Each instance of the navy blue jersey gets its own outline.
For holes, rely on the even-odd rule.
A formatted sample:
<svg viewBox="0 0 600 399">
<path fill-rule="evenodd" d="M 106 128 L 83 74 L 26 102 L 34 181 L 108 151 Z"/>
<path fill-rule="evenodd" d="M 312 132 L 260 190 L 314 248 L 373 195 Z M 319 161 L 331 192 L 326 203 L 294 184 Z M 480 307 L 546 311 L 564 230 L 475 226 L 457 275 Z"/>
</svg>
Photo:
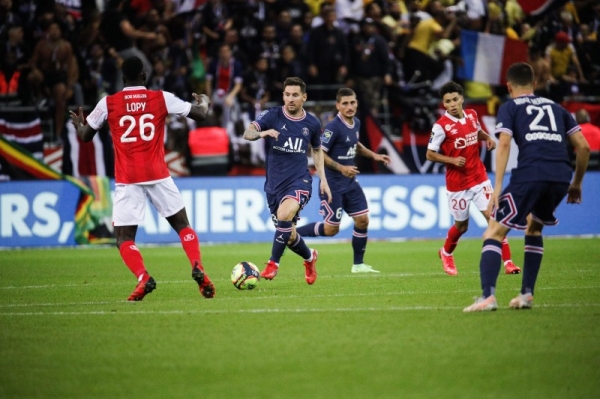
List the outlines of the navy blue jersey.
<svg viewBox="0 0 600 399">
<path fill-rule="evenodd" d="M 326 151 L 329 157 L 336 162 L 342 165 L 349 166 L 353 166 L 357 147 L 359 140 L 360 120 L 354 117 L 352 126 L 347 123 L 339 113 L 333 120 L 326 124 L 321 139 L 321 148 Z M 350 178 L 337 171 L 325 167 L 325 171 L 328 183 L 332 192 L 341 193 L 349 191 L 356 182 L 355 178 Z"/>
<path fill-rule="evenodd" d="M 546 98 L 532 95 L 518 97 L 507 102 L 499 108 L 495 132 L 497 136 L 501 133 L 508 133 L 514 138 L 519 150 L 517 167 L 511 171 L 511 183 L 538 181 L 570 183 L 572 172 L 568 149 L 568 136 L 581 129 L 571 115 L 571 114 L 558 104 Z"/>
<path fill-rule="evenodd" d="M 267 174 L 264 189 L 266 193 L 274 194 L 286 189 L 299 180 L 310 187 L 313 182 L 308 167 L 307 151 L 309 143 L 313 148 L 320 148 L 321 123 L 317 118 L 303 110 L 302 116 L 295 118 L 286 113 L 283 107 L 274 107 L 261 113 L 253 123 L 259 132 L 271 129 L 277 130 L 280 134 L 278 139 L 268 136 L 264 138 L 265 142 L 266 158 L 265 163 Z"/>
</svg>

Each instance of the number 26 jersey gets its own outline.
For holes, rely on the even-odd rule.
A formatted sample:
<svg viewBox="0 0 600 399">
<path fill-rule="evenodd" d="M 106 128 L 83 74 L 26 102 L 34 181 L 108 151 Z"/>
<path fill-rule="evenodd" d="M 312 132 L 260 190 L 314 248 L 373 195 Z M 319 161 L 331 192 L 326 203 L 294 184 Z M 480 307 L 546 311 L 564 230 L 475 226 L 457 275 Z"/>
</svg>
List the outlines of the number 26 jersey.
<svg viewBox="0 0 600 399">
<path fill-rule="evenodd" d="M 187 116 L 191 108 L 191 103 L 183 101 L 169 92 L 149 90 L 141 86 L 125 87 L 121 92 L 104 97 L 99 102 L 87 118 L 88 125 L 98 131 L 107 119 L 112 138 L 115 156 L 115 183 L 127 184 L 153 183 L 171 176 L 164 160 L 164 144 L 165 120 L 168 114 Z"/>
</svg>

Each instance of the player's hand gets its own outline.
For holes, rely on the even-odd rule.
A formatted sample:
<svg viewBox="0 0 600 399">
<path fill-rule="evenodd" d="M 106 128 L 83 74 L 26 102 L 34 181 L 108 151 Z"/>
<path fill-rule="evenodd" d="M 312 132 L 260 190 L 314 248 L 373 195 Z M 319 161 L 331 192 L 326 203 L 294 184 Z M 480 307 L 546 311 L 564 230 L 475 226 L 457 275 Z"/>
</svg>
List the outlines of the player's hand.
<svg viewBox="0 0 600 399">
<path fill-rule="evenodd" d="M 453 162 L 455 166 L 460 167 L 464 167 L 466 163 L 466 158 L 462 157 L 457 157 L 452 160 L 455 162 Z"/>
<path fill-rule="evenodd" d="M 259 133 L 259 136 L 262 138 L 269 136 L 275 138 L 277 141 L 279 134 L 280 136 L 280 132 L 274 129 L 268 129 L 270 130 L 263 131 Z"/>
<path fill-rule="evenodd" d="M 580 186 L 571 185 L 568 189 L 567 203 L 570 203 L 577 204 L 581 203 L 581 197 L 582 191 Z"/>
<path fill-rule="evenodd" d="M 382 162 L 385 166 L 388 166 L 391 162 L 391 158 L 387 155 L 379 154 L 375 154 L 374 159 L 374 160 L 378 162 Z"/>
<path fill-rule="evenodd" d="M 486 139 L 486 142 L 487 150 L 491 151 L 496 149 L 496 142 L 490 137 Z"/>
<path fill-rule="evenodd" d="M 494 190 L 491 197 L 487 207 L 487 214 L 490 215 L 492 214 L 493 209 L 497 207 L 498 205 L 499 190 Z"/>
<path fill-rule="evenodd" d="M 82 107 L 78 107 L 78 112 L 77 114 L 74 112 L 70 110 L 69 112 L 71 119 L 72 123 L 77 131 L 80 125 L 84 125 L 85 123 L 85 119 L 83 115 L 83 111 Z"/>
<path fill-rule="evenodd" d="M 350 178 L 354 178 L 357 174 L 361 173 L 360 172 L 356 166 L 343 165 L 345 166 L 340 166 L 340 174 L 341 172 L 343 176 Z"/>
<path fill-rule="evenodd" d="M 209 97 L 205 94 L 201 94 L 199 95 L 195 93 L 192 93 L 192 95 L 196 101 L 198 106 L 199 105 L 203 103 L 201 102 L 204 102 L 210 105 L 210 101 Z"/>
<path fill-rule="evenodd" d="M 332 202 L 332 196 L 331 191 L 327 182 L 322 180 L 321 179 L 320 186 L 320 193 L 327 196 L 327 202 L 330 203 Z"/>
</svg>

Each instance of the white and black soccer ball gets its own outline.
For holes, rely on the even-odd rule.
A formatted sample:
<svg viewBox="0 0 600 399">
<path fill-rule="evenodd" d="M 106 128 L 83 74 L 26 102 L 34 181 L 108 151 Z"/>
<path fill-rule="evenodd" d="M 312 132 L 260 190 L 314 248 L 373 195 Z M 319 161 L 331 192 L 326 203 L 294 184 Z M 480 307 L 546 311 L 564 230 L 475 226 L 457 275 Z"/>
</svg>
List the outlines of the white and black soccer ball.
<svg viewBox="0 0 600 399">
<path fill-rule="evenodd" d="M 232 271 L 231 276 L 231 280 L 233 284 L 237 289 L 242 290 L 250 290 L 255 288 L 258 284 L 260 280 L 260 272 L 257 266 L 250 262 L 244 261 L 236 264 Z"/>
</svg>

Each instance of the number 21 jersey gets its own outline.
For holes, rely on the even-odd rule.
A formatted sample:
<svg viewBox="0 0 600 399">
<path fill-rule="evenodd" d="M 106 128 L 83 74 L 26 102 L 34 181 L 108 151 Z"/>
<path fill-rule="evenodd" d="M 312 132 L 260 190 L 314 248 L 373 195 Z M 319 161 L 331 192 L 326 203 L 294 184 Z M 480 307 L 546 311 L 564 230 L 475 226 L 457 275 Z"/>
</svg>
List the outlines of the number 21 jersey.
<svg viewBox="0 0 600 399">
<path fill-rule="evenodd" d="M 112 137 L 115 156 L 115 183 L 128 184 L 152 183 L 166 178 L 170 175 L 164 159 L 164 143 L 165 121 L 168 114 L 187 116 L 191 108 L 191 103 L 183 101 L 170 92 L 147 90 L 144 86 L 125 87 L 121 92 L 104 97 L 87 117 L 87 122 L 93 129 L 99 130 L 107 119 Z"/>
</svg>

